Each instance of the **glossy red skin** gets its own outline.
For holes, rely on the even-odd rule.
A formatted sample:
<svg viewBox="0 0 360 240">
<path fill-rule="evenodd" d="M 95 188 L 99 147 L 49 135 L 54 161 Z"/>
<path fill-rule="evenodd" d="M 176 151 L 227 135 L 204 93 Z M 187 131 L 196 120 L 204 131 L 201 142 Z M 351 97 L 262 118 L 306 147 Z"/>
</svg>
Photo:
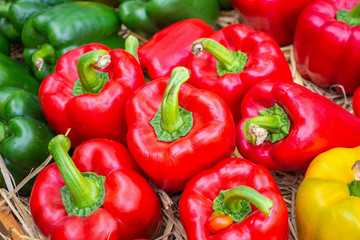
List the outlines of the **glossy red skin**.
<svg viewBox="0 0 360 240">
<path fill-rule="evenodd" d="M 107 138 L 115 140 L 125 144 L 127 131 L 125 119 L 125 105 L 127 100 L 134 90 L 145 83 L 144 77 L 140 66 L 135 58 L 130 54 L 124 50 L 120 49 L 111 50 L 106 46 L 99 44 L 89 44 L 70 51 L 63 55 L 59 60 L 56 66 L 55 73 L 51 74 L 45 78 L 41 84 L 39 92 L 39 97 L 42 109 L 47 120 L 56 133 L 61 134 L 65 134 L 68 128 L 71 128 L 69 135 L 73 147 L 77 146 L 81 143 L 92 138 Z M 74 96 L 72 94 L 74 83 L 78 78 L 76 66 L 78 59 L 85 53 L 97 49 L 103 49 L 109 51 L 111 58 L 111 62 L 109 66 L 102 71 L 109 72 L 109 80 L 98 94 L 85 94 Z"/>
<path fill-rule="evenodd" d="M 237 146 L 240 153 L 243 157 L 257 163 L 265 166 L 271 170 L 298 171 L 305 171 L 308 166 L 314 157 L 323 152 L 336 147 L 355 147 L 360 145 L 360 127 L 360 119 L 325 97 L 295 83 L 282 83 L 272 80 L 268 80 L 255 85 L 245 96 L 241 107 L 243 119 L 239 123 L 236 128 L 237 138 Z M 288 136 L 282 140 L 272 143 L 265 141 L 262 145 L 255 146 L 247 142 L 244 137 L 242 130 L 243 123 L 248 119 L 257 116 L 259 110 L 263 110 L 273 106 L 276 102 L 281 107 L 282 107 L 289 119 L 291 124 Z"/>
<path fill-rule="evenodd" d="M 360 87 L 354 92 L 352 100 L 352 105 L 354 112 L 355 115 L 359 117 L 360 117 Z"/>
<path fill-rule="evenodd" d="M 117 240 L 131 240 L 135 238 L 143 237 L 154 238 L 161 226 L 162 219 L 160 202 L 150 184 L 139 173 L 139 168 L 132 159 L 127 149 L 123 146 L 118 148 L 120 143 L 103 139 L 94 139 L 80 145 L 74 152 L 74 156 L 73 160 L 75 164 L 81 172 L 94 172 L 100 175 L 106 176 L 105 185 L 105 196 L 103 206 L 86 217 L 68 216 L 62 201 L 60 190 L 65 184 L 56 164 L 52 164 L 45 168 L 38 176 L 35 182 L 30 199 L 30 208 L 34 221 L 44 235 L 53 240 L 89 240 L 93 239 L 100 240 L 116 239 Z M 89 150 L 95 154 L 86 159 Z M 106 152 L 111 149 L 115 150 L 115 154 Z"/>
<path fill-rule="evenodd" d="M 256 30 L 265 32 L 269 34 L 277 41 L 279 45 L 287 45 L 292 43 L 297 20 L 302 10 L 310 3 L 315 0 L 291 0 L 293 1 L 285 0 L 231 0 L 232 4 L 237 12 L 238 12 L 247 24 Z"/>
<path fill-rule="evenodd" d="M 299 18 L 294 37 L 294 54 L 298 70 L 302 76 L 318 85 L 322 87 L 329 87 L 335 84 L 339 84 L 343 86 L 346 93 L 353 93 L 360 84 L 360 69 L 357 64 L 360 60 L 360 56 L 358 53 L 360 50 L 360 26 L 351 27 L 345 22 L 336 21 L 336 12 L 342 8 L 350 10 L 359 2 L 356 0 L 344 0 L 328 1 L 317 1 L 308 6 L 302 13 Z M 339 87 L 337 91 L 341 92 Z"/>
<path fill-rule="evenodd" d="M 268 35 L 262 32 L 258 32 L 247 26 L 242 24 L 232 24 L 214 33 L 210 37 L 223 45 L 228 49 L 234 51 L 240 51 L 245 53 L 248 57 L 244 70 L 239 73 L 228 73 L 219 77 L 217 71 L 217 59 L 205 50 L 201 56 L 190 56 L 188 63 L 188 67 L 191 71 L 191 77 L 188 82 L 198 88 L 205 89 L 213 92 L 223 98 L 230 108 L 234 117 L 235 124 L 241 119 L 241 113 L 240 108 L 242 99 L 246 92 L 255 84 L 266 79 L 276 79 L 280 81 L 293 81 L 287 60 L 276 42 Z"/>
<path fill-rule="evenodd" d="M 187 66 L 188 58 L 192 55 L 191 48 L 192 43 L 197 39 L 207 37 L 214 33 L 214 31 L 210 26 L 200 19 L 188 19 L 173 24 L 163 29 L 157 33 L 148 41 L 141 46 L 138 51 L 138 55 L 140 63 L 143 69 L 147 71 L 151 80 L 153 80 L 164 77 L 169 77 L 173 68 L 180 66 Z"/>
<path fill-rule="evenodd" d="M 127 141 L 129 149 L 134 158 L 153 183 L 159 188 L 170 193 L 181 191 L 190 178 L 202 170 L 209 168 L 222 159 L 231 156 L 235 148 L 235 128 L 231 113 L 229 109 L 221 98 L 209 91 L 197 89 L 194 87 L 185 83 L 181 86 L 179 94 L 179 106 L 193 113 L 194 124 L 192 129 L 184 136 L 172 142 L 164 142 L 158 141 L 152 126 L 149 123 L 158 109 L 161 105 L 164 92 L 169 78 L 152 81 L 137 90 L 128 101 L 126 108 L 126 119 L 128 127 Z"/>
<path fill-rule="evenodd" d="M 289 240 L 288 216 L 287 207 L 277 186 L 270 172 L 264 167 L 253 163 L 247 160 L 238 158 L 229 158 L 220 162 L 210 169 L 203 171 L 191 179 L 187 184 L 181 196 L 179 209 L 180 219 L 185 229 L 188 240 L 243 240 L 270 239 Z M 244 220 L 238 223 L 234 223 L 220 232 L 213 234 L 209 231 L 206 224 L 212 213 L 213 200 L 218 196 L 220 190 L 226 190 L 240 185 L 245 185 L 253 188 L 273 201 L 274 205 L 269 216 L 266 216 L 252 205 L 252 212 Z"/>
</svg>

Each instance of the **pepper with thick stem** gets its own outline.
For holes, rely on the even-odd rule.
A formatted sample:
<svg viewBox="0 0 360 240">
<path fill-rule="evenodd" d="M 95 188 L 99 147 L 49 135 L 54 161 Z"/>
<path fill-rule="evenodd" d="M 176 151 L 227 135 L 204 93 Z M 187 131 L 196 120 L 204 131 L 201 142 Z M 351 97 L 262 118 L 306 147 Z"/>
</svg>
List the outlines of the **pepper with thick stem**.
<svg viewBox="0 0 360 240">
<path fill-rule="evenodd" d="M 179 208 L 180 218 L 187 234 L 188 240 L 203 240 L 218 239 L 227 240 L 242 239 L 246 240 L 251 239 L 274 239 L 289 240 L 289 232 L 286 205 L 276 184 L 269 171 L 264 167 L 253 163 L 247 160 L 238 158 L 229 158 L 220 162 L 210 169 L 203 171 L 191 179 L 187 184 L 181 196 Z"/>
<path fill-rule="evenodd" d="M 255 85 L 244 97 L 241 107 L 241 113 L 243 117 L 236 127 L 237 135 L 237 146 L 241 155 L 250 160 L 263 165 L 272 170 L 297 171 L 305 171 L 308 166 L 314 157 L 323 152 L 335 147 L 354 147 L 360 145 L 360 128 L 356 127 L 360 125 L 360 119 L 322 95 L 313 92 L 299 84 L 280 82 L 273 80 L 266 80 Z M 269 133 L 263 142 L 258 140 L 258 145 L 251 144 L 256 142 L 256 137 L 251 135 L 250 130 L 250 123 L 256 120 L 259 115 L 262 115 L 259 122 L 257 123 L 259 127 L 266 128 Z M 261 120 L 266 115 L 266 121 Z"/>
<path fill-rule="evenodd" d="M 86 147 L 79 146 L 73 161 L 68 154 L 71 144 L 69 139 L 63 135 L 58 135 L 49 142 L 49 151 L 53 156 L 55 163 L 48 166 L 41 172 L 36 180 L 30 199 L 30 209 L 35 222 L 44 235 L 52 239 L 73 240 L 99 240 L 120 239 L 129 240 L 142 237 L 154 238 L 160 229 L 162 220 L 160 202 L 150 184 L 141 175 L 125 166 L 130 166 L 129 162 L 133 161 L 125 147 L 118 148 L 118 143 L 105 139 L 90 140 Z M 87 155 L 89 159 L 85 159 L 80 155 L 88 153 L 82 152 L 88 149 L 93 144 L 93 148 L 97 148 L 97 157 Z M 110 144 L 118 155 L 107 153 Z M 92 168 L 88 168 L 83 161 L 91 162 Z M 87 172 L 83 173 L 78 170 L 77 165 L 80 169 L 85 167 Z"/>
<path fill-rule="evenodd" d="M 127 141 L 128 146 L 136 161 L 155 185 L 167 192 L 177 192 L 182 190 L 189 179 L 198 172 L 210 167 L 224 157 L 230 157 L 234 150 L 235 133 L 231 112 L 222 99 L 209 91 L 197 89 L 185 83 L 191 74 L 185 67 L 178 67 L 173 70 L 170 78 L 164 78 L 153 81 L 143 86 L 132 95 L 126 106 L 126 119 L 128 128 Z"/>
<path fill-rule="evenodd" d="M 189 58 L 187 67 L 191 70 L 192 74 L 188 82 L 195 87 L 211 91 L 223 98 L 230 108 L 234 117 L 235 124 L 241 119 L 240 106 L 243 97 L 250 88 L 257 83 L 269 78 L 281 81 L 293 81 L 288 64 L 281 50 L 275 41 L 271 37 L 264 33 L 258 32 L 247 26 L 242 24 L 232 24 L 214 33 L 208 38 L 197 39 L 192 45 L 192 51 L 194 55 Z"/>
<path fill-rule="evenodd" d="M 69 135 L 73 145 L 76 146 L 85 141 L 91 138 L 101 137 L 110 139 L 125 143 L 127 129 L 125 121 L 125 105 L 129 97 L 137 88 L 145 83 L 143 74 L 140 66 L 136 59 L 127 51 L 120 49 L 111 50 L 106 46 L 99 44 L 89 44 L 70 51 L 59 59 L 55 72 L 47 77 L 41 84 L 39 95 L 40 102 L 46 118 L 49 123 L 57 133 L 65 133 L 69 127 L 72 129 Z"/>
<path fill-rule="evenodd" d="M 360 151 L 360 147 L 354 148 L 335 148 L 318 155 L 312 162 L 307 170 L 303 181 L 298 189 L 296 197 L 296 219 L 299 239 L 303 240 L 328 239 L 328 240 L 343 239 L 345 235 L 347 239 L 352 240 L 359 239 L 360 233 L 360 188 L 359 179 L 360 171 L 359 167 Z"/>
</svg>

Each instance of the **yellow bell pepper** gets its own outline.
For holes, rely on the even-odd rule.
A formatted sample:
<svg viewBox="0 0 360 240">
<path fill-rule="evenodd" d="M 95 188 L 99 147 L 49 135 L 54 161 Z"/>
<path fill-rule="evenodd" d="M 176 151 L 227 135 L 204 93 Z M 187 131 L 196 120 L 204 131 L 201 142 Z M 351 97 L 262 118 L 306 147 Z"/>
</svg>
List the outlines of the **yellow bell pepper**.
<svg viewBox="0 0 360 240">
<path fill-rule="evenodd" d="M 334 148 L 317 156 L 312 162 L 308 168 L 305 177 L 298 190 L 296 197 L 296 216 L 298 233 L 300 240 L 338 240 L 342 239 L 351 240 L 360 240 L 360 160 L 360 147 L 354 148 Z M 352 187 L 347 186 L 352 182 Z"/>
</svg>

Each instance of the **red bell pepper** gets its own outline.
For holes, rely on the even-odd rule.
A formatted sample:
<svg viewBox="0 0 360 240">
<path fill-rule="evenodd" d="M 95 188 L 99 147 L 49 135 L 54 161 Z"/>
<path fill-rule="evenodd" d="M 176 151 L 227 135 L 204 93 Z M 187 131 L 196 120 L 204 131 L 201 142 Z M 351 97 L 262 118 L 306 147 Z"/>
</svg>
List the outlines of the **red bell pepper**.
<svg viewBox="0 0 360 240">
<path fill-rule="evenodd" d="M 55 73 L 47 76 L 41 84 L 39 92 L 39 97 L 42 109 L 46 118 L 49 123 L 57 133 L 65 133 L 69 127 L 71 130 L 69 136 L 73 145 L 76 146 L 85 141 L 92 138 L 100 137 L 112 139 L 122 143 L 126 142 L 125 104 L 132 92 L 145 82 L 141 67 L 133 56 L 125 50 L 119 49 L 111 50 L 106 46 L 99 44 L 90 44 L 75 49 L 68 52 L 61 57 L 57 63 Z M 96 70 L 102 69 L 101 72 Z"/>
<path fill-rule="evenodd" d="M 287 207 L 277 186 L 270 172 L 264 167 L 253 163 L 247 160 L 238 158 L 230 158 L 222 161 L 209 170 L 205 170 L 194 177 L 187 183 L 180 199 L 179 211 L 180 215 L 180 219 L 185 229 L 188 240 L 206 240 L 211 239 L 232 240 L 239 239 L 243 240 L 268 239 L 289 240 L 288 216 Z M 221 220 L 230 218 L 235 222 L 228 224 L 226 219 L 224 226 Z M 218 219 L 221 221 L 214 224 Z"/>
<path fill-rule="evenodd" d="M 161 228 L 162 219 L 160 201 L 148 181 L 138 173 L 138 169 L 126 148 L 113 141 L 104 139 L 96 139 L 79 146 L 74 153 L 73 162 L 67 152 L 71 145 L 70 140 L 65 135 L 58 135 L 49 142 L 49 151 L 53 156 L 56 163 L 47 166 L 37 177 L 30 198 L 30 210 L 36 224 L 44 235 L 53 240 L 93 240 L 105 240 L 114 239 L 131 240 L 135 238 L 154 238 Z"/>
<path fill-rule="evenodd" d="M 258 32 L 247 26 L 242 24 L 232 24 L 214 33 L 208 38 L 198 39 L 192 46 L 193 53 L 201 56 L 193 56 L 189 58 L 188 67 L 191 71 L 191 77 L 188 82 L 197 88 L 206 89 L 215 93 L 224 99 L 230 108 L 236 124 L 241 118 L 240 109 L 241 101 L 246 92 L 255 84 L 266 79 L 276 79 L 280 81 L 293 81 L 288 63 L 283 53 L 275 41 L 269 36 L 262 32 Z"/>
<path fill-rule="evenodd" d="M 189 179 L 198 172 L 212 166 L 218 161 L 231 155 L 235 148 L 235 126 L 230 110 L 222 99 L 209 91 L 197 89 L 190 85 L 184 83 L 189 77 L 189 70 L 183 67 L 173 69 L 170 80 L 165 78 L 152 81 L 137 90 L 128 101 L 126 108 L 126 119 L 128 127 L 127 141 L 129 149 L 137 162 L 153 183 L 164 191 L 174 193 L 182 190 Z"/>
<path fill-rule="evenodd" d="M 358 88 L 357 88 L 353 95 L 352 101 L 352 105 L 354 113 L 356 116 L 360 117 L 360 87 Z"/>
<path fill-rule="evenodd" d="M 360 84 L 360 69 L 357 64 L 360 60 L 360 56 L 358 53 L 360 50 L 360 41 L 359 37 L 360 31 L 359 21 L 360 11 L 360 4 L 358 0 L 324 0 L 317 1 L 309 5 L 302 13 L 299 18 L 294 37 L 294 53 L 298 71 L 307 79 L 322 87 L 329 87 L 335 84 L 339 84 L 343 86 L 346 93 L 353 93 Z M 345 9 L 349 10 L 354 9 L 351 13 Z"/>
<path fill-rule="evenodd" d="M 325 97 L 295 83 L 285 83 L 272 80 L 266 80 L 254 86 L 244 97 L 241 108 L 243 118 L 237 126 L 237 146 L 241 155 L 250 160 L 263 165 L 271 170 L 300 171 L 304 171 L 308 166 L 314 157 L 323 152 L 336 147 L 354 147 L 360 145 L 360 127 L 360 119 Z"/>
<path fill-rule="evenodd" d="M 297 20 L 302 10 L 310 3 L 315 0 L 270 0 L 231 0 L 232 3 L 235 9 L 241 16 L 247 24 L 256 30 L 265 32 L 269 34 L 277 41 L 279 45 L 287 45 L 292 43 Z"/>
<path fill-rule="evenodd" d="M 173 24 L 163 29 L 157 33 L 148 41 L 138 49 L 139 60 L 143 70 L 147 72 L 151 80 L 157 79 L 163 77 L 169 77 L 173 68 L 180 66 L 186 66 L 188 58 L 192 55 L 191 50 L 191 44 L 197 39 L 209 36 L 215 32 L 210 26 L 200 19 L 188 19 Z"/>
</svg>

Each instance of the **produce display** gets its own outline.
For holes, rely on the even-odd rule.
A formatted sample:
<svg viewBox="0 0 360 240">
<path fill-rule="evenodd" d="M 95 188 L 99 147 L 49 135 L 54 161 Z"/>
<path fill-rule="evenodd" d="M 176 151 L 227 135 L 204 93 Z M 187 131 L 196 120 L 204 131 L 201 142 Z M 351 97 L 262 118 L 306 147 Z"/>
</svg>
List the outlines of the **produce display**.
<svg viewBox="0 0 360 240">
<path fill-rule="evenodd" d="M 360 59 L 358 38 L 360 1 L 356 0 L 241 0 L 96 0 L 82 1 L 60 0 L 0 0 L 0 239 L 119 240 L 241 240 L 260 239 L 297 240 L 360 239 L 359 191 L 360 171 L 360 83 L 356 64 Z"/>
</svg>

